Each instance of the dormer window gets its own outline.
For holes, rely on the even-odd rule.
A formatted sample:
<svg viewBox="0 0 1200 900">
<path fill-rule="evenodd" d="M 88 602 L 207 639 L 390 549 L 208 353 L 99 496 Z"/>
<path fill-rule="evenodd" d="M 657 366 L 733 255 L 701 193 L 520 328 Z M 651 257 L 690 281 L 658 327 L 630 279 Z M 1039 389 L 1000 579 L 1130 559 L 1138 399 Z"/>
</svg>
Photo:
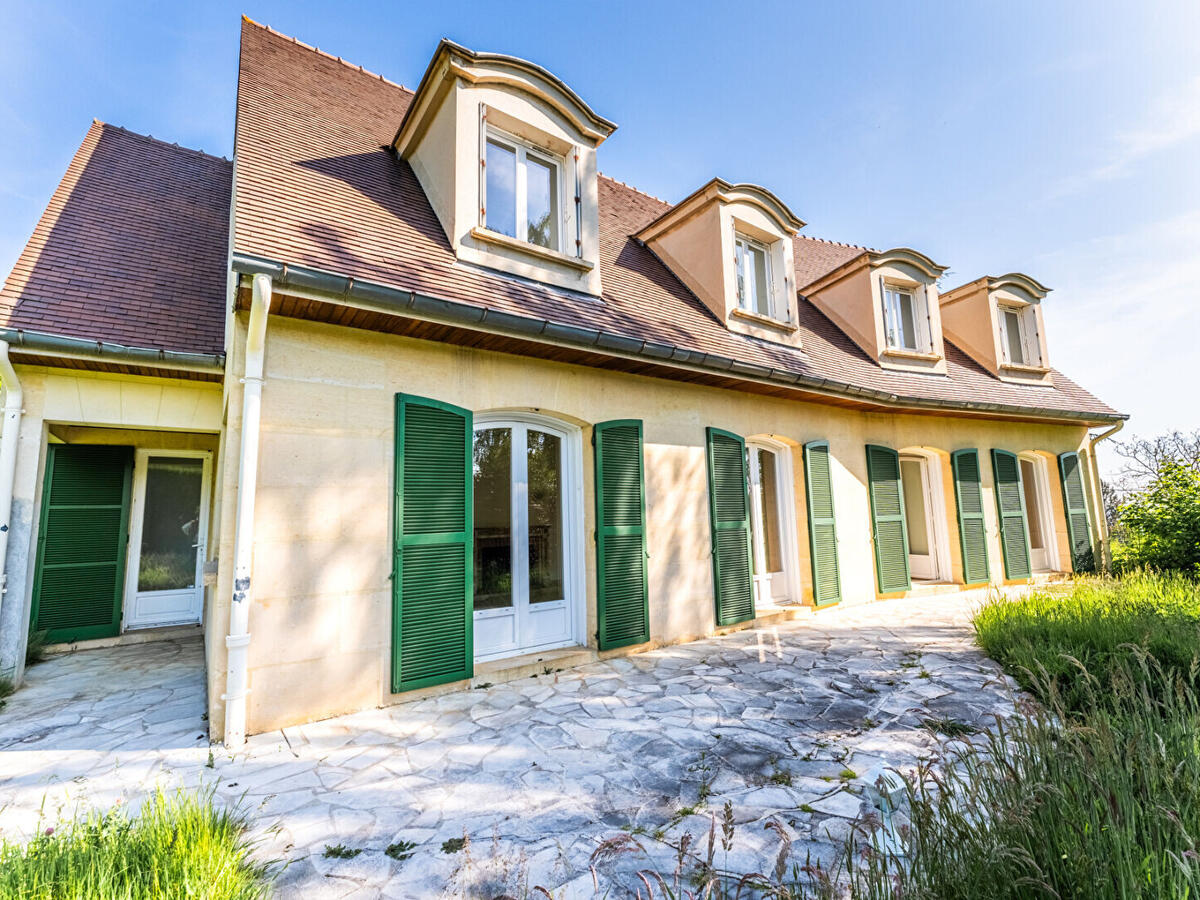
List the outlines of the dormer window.
<svg viewBox="0 0 1200 900">
<path fill-rule="evenodd" d="M 560 250 L 561 214 L 561 161 L 510 136 L 488 129 L 486 144 L 483 212 L 484 226 L 493 231 L 551 250 Z"/>
<path fill-rule="evenodd" d="M 1032 313 L 1032 307 L 1020 308 L 1008 306 L 999 306 L 999 325 L 1001 332 L 1001 346 L 1005 363 L 1010 365 L 1036 367 L 1042 365 Z"/>
<path fill-rule="evenodd" d="M 770 318 L 782 318 L 776 314 L 772 300 L 772 287 L 770 257 L 770 251 L 765 245 L 741 234 L 735 234 L 735 264 L 738 306 L 742 310 Z"/>
<path fill-rule="evenodd" d="M 930 352 L 929 328 L 921 324 L 928 321 L 924 308 L 924 291 L 904 286 L 883 283 L 883 300 L 887 349 L 920 353 Z"/>
</svg>

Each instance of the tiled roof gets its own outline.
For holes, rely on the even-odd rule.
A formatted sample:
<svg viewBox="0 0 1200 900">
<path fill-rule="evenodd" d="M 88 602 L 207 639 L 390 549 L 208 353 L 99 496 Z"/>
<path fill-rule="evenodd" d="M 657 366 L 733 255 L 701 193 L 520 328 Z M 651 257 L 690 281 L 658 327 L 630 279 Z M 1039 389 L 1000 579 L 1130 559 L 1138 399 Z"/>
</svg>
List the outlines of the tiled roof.
<svg viewBox="0 0 1200 900">
<path fill-rule="evenodd" d="M 236 142 L 239 184 L 235 210 L 236 251 L 520 315 L 662 342 L 810 376 L 933 401 L 990 403 L 1109 416 L 1113 410 L 1057 372 L 1054 388 L 1015 385 L 1000 381 L 949 344 L 947 377 L 886 371 L 867 358 L 834 324 L 804 300 L 799 303 L 803 350 L 736 334 L 725 328 L 649 250 L 630 237 L 669 207 L 664 203 L 605 176 L 598 183 L 603 300 L 578 296 L 458 264 L 440 224 L 411 169 L 387 149 L 413 94 L 408 90 L 248 20 L 243 23 Z M 804 285 L 861 254 L 866 248 L 804 237 L 796 240 L 797 283 Z"/>
<path fill-rule="evenodd" d="M 232 166 L 229 161 L 94 121 L 0 294 L 0 326 L 147 348 L 212 353 L 223 351 L 228 219 Z"/>
</svg>

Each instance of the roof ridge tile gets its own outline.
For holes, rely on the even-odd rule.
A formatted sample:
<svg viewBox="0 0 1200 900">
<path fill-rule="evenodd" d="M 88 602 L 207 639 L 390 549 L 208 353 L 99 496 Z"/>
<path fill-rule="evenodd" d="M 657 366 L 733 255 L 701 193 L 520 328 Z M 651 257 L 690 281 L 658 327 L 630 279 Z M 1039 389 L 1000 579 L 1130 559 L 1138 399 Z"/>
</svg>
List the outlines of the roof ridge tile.
<svg viewBox="0 0 1200 900">
<path fill-rule="evenodd" d="M 174 142 L 170 142 L 146 133 L 137 132 L 125 127 L 106 122 L 93 116 L 93 126 L 120 132 L 135 138 L 145 140 L 166 148 L 172 148 L 183 152 L 200 156 L 215 161 L 230 163 L 231 160 L 223 156 L 208 153 L 200 149 L 193 148 Z"/>
<path fill-rule="evenodd" d="M 665 200 L 649 193 L 635 186 L 602 172 L 597 172 L 598 176 L 624 187 L 647 198 L 663 204 L 669 207 L 674 205 Z"/>
<path fill-rule="evenodd" d="M 279 31 L 268 25 L 256 21 L 243 14 L 242 18 L 244 23 L 251 25 L 290 42 L 296 45 L 325 57 L 361 74 L 374 78 L 412 94 L 414 92 L 403 85 L 384 76 L 366 69 L 361 65 L 357 65 L 312 45 Z"/>
</svg>

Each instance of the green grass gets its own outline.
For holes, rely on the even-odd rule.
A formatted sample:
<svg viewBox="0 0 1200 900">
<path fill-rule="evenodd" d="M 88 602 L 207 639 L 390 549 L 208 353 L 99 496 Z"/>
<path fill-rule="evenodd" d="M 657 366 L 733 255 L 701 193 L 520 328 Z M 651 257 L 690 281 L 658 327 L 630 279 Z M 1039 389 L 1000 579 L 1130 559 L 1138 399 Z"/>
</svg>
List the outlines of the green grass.
<svg viewBox="0 0 1200 900">
<path fill-rule="evenodd" d="M 1018 602 L 992 601 L 975 621 L 981 645 L 1037 697 L 1038 705 L 979 740 L 980 746 L 951 743 L 947 761 L 920 771 L 905 786 L 911 827 L 899 829 L 904 856 L 888 851 L 878 839 L 855 883 L 855 896 L 872 900 L 926 897 L 985 900 L 1047 897 L 1102 898 L 1200 898 L 1200 695 L 1196 690 L 1199 638 L 1200 588 L 1185 579 L 1140 575 L 1121 581 L 1080 580 L 1068 594 L 1039 593 Z"/>
<path fill-rule="evenodd" d="M 96 814 L 49 828 L 26 845 L 5 842 L 0 845 L 0 897 L 27 900 L 149 900 L 153 898 L 197 898 L 201 900 L 245 900 L 268 897 L 269 879 L 267 867 L 251 860 L 245 821 L 238 815 L 214 806 L 211 795 L 180 792 L 168 796 L 160 792 L 149 799 L 135 818 L 120 809 L 105 815 Z"/>
</svg>

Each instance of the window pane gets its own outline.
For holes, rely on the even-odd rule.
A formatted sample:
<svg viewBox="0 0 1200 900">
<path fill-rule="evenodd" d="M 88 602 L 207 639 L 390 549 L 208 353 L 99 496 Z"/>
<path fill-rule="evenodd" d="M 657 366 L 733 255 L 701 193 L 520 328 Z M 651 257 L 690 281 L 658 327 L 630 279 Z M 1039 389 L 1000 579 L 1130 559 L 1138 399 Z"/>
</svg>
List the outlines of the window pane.
<svg viewBox="0 0 1200 900">
<path fill-rule="evenodd" d="M 148 463 L 138 579 L 138 591 L 180 590 L 196 587 L 197 547 L 200 524 L 200 501 L 202 484 L 203 460 L 195 458 L 150 457 Z"/>
<path fill-rule="evenodd" d="M 765 317 L 771 315 L 770 304 L 770 296 L 767 281 L 767 258 L 764 249 L 754 245 L 750 245 L 750 258 L 752 262 L 754 278 L 755 304 L 754 310 Z"/>
<path fill-rule="evenodd" d="M 1034 467 L 1032 463 L 1026 460 L 1021 460 L 1020 464 L 1029 530 L 1030 549 L 1037 550 L 1046 549 L 1041 525 L 1040 508 L 1038 501 Z"/>
<path fill-rule="evenodd" d="M 486 149 L 486 226 L 490 229 L 516 238 L 516 151 L 489 139 Z"/>
<path fill-rule="evenodd" d="M 474 609 L 479 610 L 509 607 L 512 603 L 512 585 L 511 428 L 492 428 L 475 431 L 473 454 L 474 488 Z"/>
<path fill-rule="evenodd" d="M 531 428 L 528 432 L 527 462 L 528 466 L 529 598 L 531 603 L 551 602 L 563 599 L 563 559 L 561 438 Z"/>
<path fill-rule="evenodd" d="M 747 245 L 741 240 L 735 240 L 735 273 L 739 308 L 746 309 L 752 308 L 747 292 L 750 288 L 746 275 L 747 261 Z"/>
<path fill-rule="evenodd" d="M 556 168 L 531 156 L 526 156 L 527 192 L 527 240 L 531 243 L 553 249 L 558 249 L 558 212 L 556 178 Z"/>
<path fill-rule="evenodd" d="M 914 302 L 912 295 L 907 293 L 899 293 L 901 346 L 907 349 L 917 350 Z"/>
<path fill-rule="evenodd" d="M 928 555 L 930 552 L 925 501 L 925 490 L 921 462 L 914 460 L 901 460 L 902 485 L 904 496 L 905 516 L 909 540 L 909 551 L 911 555 Z"/>
<path fill-rule="evenodd" d="M 1025 363 L 1022 341 L 1020 315 L 1014 311 L 1006 310 L 1004 313 L 1005 327 L 1009 361 L 1019 365 Z"/>
<path fill-rule="evenodd" d="M 778 484 L 775 453 L 764 449 L 758 450 L 760 476 L 761 506 L 763 517 L 763 533 L 764 553 L 768 574 L 782 571 L 780 527 L 780 513 L 778 501 Z"/>
</svg>

